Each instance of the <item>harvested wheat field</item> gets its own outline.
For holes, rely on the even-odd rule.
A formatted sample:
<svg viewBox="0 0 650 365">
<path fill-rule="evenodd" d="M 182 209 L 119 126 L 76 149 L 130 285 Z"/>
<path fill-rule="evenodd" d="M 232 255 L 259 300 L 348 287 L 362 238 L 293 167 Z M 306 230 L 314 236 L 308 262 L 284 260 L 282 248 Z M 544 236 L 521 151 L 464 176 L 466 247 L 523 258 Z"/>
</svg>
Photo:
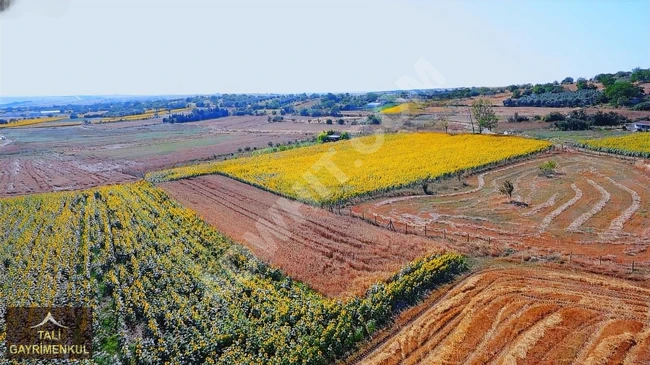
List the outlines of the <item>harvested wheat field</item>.
<svg viewBox="0 0 650 365">
<path fill-rule="evenodd" d="M 585 255 L 598 260 L 643 264 L 650 263 L 650 226 L 650 174 L 629 162 L 614 158 L 572 152 L 552 155 L 488 171 L 468 179 L 465 186 L 454 180 L 430 184 L 428 188 L 431 195 L 385 198 L 364 203 L 353 208 L 354 214 L 370 217 L 377 215 L 379 222 L 394 222 L 398 230 L 408 224 L 411 233 L 422 234 L 426 225 L 429 235 L 440 235 L 444 229 L 449 237 L 461 237 L 467 234 L 487 240 L 495 247 L 543 248 L 545 252 Z M 541 174 L 539 165 L 549 160 L 557 163 L 556 172 L 550 177 Z M 512 199 L 500 193 L 499 188 L 507 179 L 515 186 Z M 459 239 L 457 245 L 467 241 Z"/>
<path fill-rule="evenodd" d="M 280 268 L 294 279 L 303 281 L 319 292 L 332 297 L 362 293 L 371 284 L 387 278 L 405 264 L 424 254 L 443 251 L 444 246 L 423 237 L 409 237 L 370 225 L 353 218 L 333 214 L 323 210 L 285 199 L 223 176 L 213 175 L 159 184 L 168 194 L 196 212 L 221 232 L 251 249 L 256 256 Z"/>
<path fill-rule="evenodd" d="M 459 283 L 421 315 L 361 360 L 362 364 L 573 364 L 650 364 L 650 290 L 632 285 L 625 281 L 587 274 L 531 268 L 492 269 L 478 273 Z"/>
</svg>

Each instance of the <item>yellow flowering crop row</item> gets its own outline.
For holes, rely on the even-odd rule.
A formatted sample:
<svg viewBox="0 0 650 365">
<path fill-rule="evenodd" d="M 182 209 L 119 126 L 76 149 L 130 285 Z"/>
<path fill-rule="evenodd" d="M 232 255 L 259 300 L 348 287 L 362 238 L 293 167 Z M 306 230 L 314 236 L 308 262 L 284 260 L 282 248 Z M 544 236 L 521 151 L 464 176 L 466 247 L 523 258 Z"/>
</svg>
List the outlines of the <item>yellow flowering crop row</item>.
<svg viewBox="0 0 650 365">
<path fill-rule="evenodd" d="M 60 120 L 67 119 L 67 117 L 50 117 L 48 118 L 43 118 L 25 119 L 14 122 L 7 124 L 0 124 L 0 128 L 12 128 L 28 126 L 38 124 L 49 122 L 52 122 Z"/>
<path fill-rule="evenodd" d="M 183 108 L 179 109 L 174 109 L 169 112 L 165 109 L 161 109 L 157 111 L 155 110 L 149 110 L 142 114 L 131 115 L 119 117 L 102 118 L 99 123 L 107 123 L 121 121 L 126 121 L 143 120 L 150 119 L 154 118 L 157 112 L 160 116 L 170 114 L 175 114 L 180 113 L 187 112 L 192 110 L 192 108 Z"/>
<path fill-rule="evenodd" d="M 220 173 L 286 196 L 313 203 L 327 204 L 370 193 L 398 188 L 491 164 L 519 156 L 538 152 L 551 146 L 548 142 L 509 136 L 479 135 L 452 135 L 436 133 L 403 133 L 371 136 L 333 143 L 322 144 L 283 152 L 177 168 L 149 174 L 147 178 L 151 181 L 164 181 L 214 173 Z"/>
<path fill-rule="evenodd" d="M 621 154 L 631 156 L 635 156 L 650 157 L 650 133 L 635 133 L 630 135 L 590 140 L 584 142 L 585 147 L 611 153 Z"/>
<path fill-rule="evenodd" d="M 419 105 L 413 102 L 407 102 L 409 103 L 404 103 L 388 108 L 382 110 L 381 113 L 388 115 L 401 114 L 407 114 L 411 115 L 424 114 L 424 110 L 421 105 Z"/>
</svg>

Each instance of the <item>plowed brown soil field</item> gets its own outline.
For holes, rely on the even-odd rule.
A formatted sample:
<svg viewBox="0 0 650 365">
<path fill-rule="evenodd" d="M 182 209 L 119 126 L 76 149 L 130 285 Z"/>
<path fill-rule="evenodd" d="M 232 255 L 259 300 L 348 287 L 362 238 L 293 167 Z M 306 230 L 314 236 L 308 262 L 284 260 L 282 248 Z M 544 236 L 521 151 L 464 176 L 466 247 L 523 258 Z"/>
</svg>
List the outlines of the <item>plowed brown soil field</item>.
<svg viewBox="0 0 650 365">
<path fill-rule="evenodd" d="M 256 256 L 280 268 L 291 277 L 306 283 L 318 291 L 328 296 L 335 297 L 362 293 L 369 285 L 387 278 L 405 264 L 424 254 L 442 251 L 445 246 L 423 237 L 407 236 L 370 225 L 357 219 L 342 216 L 286 199 L 222 176 L 213 175 L 165 183 L 160 185 L 168 194 L 196 212 L 220 231 L 251 249 Z"/>
<path fill-rule="evenodd" d="M 363 358 L 362 364 L 590 364 L 650 364 L 650 290 L 632 285 L 627 282 L 594 275 L 536 268 L 510 268 L 489 270 L 475 274 L 453 288 L 421 315 Z"/>
</svg>

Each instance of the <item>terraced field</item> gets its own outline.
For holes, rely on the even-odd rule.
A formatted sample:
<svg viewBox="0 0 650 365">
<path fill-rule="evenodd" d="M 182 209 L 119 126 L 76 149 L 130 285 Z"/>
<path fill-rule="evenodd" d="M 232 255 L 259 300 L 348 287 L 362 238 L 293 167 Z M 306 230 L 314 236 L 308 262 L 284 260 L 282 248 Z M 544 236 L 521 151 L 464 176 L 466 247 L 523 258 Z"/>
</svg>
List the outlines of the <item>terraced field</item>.
<svg viewBox="0 0 650 365">
<path fill-rule="evenodd" d="M 366 356 L 360 363 L 368 364 L 528 364 L 649 364 L 650 358 L 650 290 L 632 285 L 627 282 L 594 275 L 530 268 L 510 268 L 489 270 L 475 274 L 457 285 L 418 318 L 403 328 L 394 336 Z"/>
<path fill-rule="evenodd" d="M 470 179 L 467 187 L 453 183 L 431 184 L 429 188 L 435 195 L 414 196 L 374 200 L 354 207 L 356 215 L 377 216 L 380 222 L 392 221 L 399 227 L 408 224 L 412 233 L 422 234 L 426 225 L 430 234 L 439 234 L 443 229 L 449 234 L 469 235 L 491 239 L 491 244 L 504 245 L 515 243 L 569 253 L 589 255 L 598 259 L 602 256 L 620 262 L 645 262 L 650 260 L 650 228 L 648 224 L 650 213 L 650 175 L 644 170 L 622 160 L 601 156 L 596 157 L 579 153 L 564 153 L 488 171 Z M 556 174 L 551 177 L 540 175 L 539 164 L 550 160 L 557 162 Z M 514 186 L 513 203 L 498 190 L 505 180 L 510 180 Z"/>
</svg>

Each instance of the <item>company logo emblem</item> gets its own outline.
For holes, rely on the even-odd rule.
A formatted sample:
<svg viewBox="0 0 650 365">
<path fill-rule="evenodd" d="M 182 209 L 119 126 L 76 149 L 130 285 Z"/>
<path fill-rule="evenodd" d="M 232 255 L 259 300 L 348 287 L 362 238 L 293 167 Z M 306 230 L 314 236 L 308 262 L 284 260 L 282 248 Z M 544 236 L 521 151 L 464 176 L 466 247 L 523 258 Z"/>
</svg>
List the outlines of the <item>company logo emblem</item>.
<svg viewBox="0 0 650 365">
<path fill-rule="evenodd" d="M 46 318 L 40 323 L 34 326 L 30 327 L 31 328 L 36 328 L 41 327 L 47 324 L 48 322 L 53 324 L 61 328 L 69 328 L 69 327 L 59 324 L 53 317 L 50 312 L 48 312 Z"/>
</svg>

